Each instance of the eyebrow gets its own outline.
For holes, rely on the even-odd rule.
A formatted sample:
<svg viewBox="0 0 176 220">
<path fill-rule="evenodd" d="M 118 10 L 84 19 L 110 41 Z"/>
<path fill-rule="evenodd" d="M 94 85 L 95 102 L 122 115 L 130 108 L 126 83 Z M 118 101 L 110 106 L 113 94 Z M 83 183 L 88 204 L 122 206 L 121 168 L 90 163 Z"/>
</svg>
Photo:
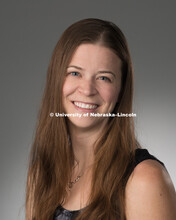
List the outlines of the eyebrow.
<svg viewBox="0 0 176 220">
<path fill-rule="evenodd" d="M 115 78 L 116 76 L 112 71 L 106 70 L 100 70 L 102 71 L 98 71 L 98 73 L 107 73 L 112 74 Z M 68 68 L 72 68 L 71 67 L 81 70 L 85 70 L 83 68 L 78 66 L 72 65 L 68 66 Z"/>
</svg>

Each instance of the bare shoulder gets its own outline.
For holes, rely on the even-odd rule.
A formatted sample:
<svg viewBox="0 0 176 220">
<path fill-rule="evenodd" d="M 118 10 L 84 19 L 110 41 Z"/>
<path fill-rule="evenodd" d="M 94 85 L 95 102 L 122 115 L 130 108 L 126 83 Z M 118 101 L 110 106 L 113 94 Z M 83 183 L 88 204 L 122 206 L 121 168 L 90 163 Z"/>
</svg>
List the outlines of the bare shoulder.
<svg viewBox="0 0 176 220">
<path fill-rule="evenodd" d="M 176 220 L 176 195 L 174 187 L 171 179 L 168 173 L 164 167 L 158 162 L 154 160 L 149 159 L 142 162 L 136 166 L 127 183 L 125 195 L 126 205 L 126 212 L 127 220 L 142 220 L 140 219 L 147 220 Z"/>
</svg>

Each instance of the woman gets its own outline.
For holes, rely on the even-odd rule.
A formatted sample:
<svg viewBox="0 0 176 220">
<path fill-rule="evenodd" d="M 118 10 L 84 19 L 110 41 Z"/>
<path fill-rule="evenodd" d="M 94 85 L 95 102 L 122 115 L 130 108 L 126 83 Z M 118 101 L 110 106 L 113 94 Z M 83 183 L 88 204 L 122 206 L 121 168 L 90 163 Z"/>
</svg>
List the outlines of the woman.
<svg viewBox="0 0 176 220">
<path fill-rule="evenodd" d="M 28 174 L 26 202 L 26 220 L 46 220 L 75 219 L 132 220 L 172 220 L 176 219 L 175 207 L 176 205 L 175 190 L 163 163 L 150 154 L 145 149 L 141 149 L 135 137 L 132 117 L 111 117 L 119 113 L 132 113 L 133 82 L 133 73 L 131 60 L 126 40 L 120 29 L 113 23 L 97 19 L 84 19 L 73 24 L 63 33 L 54 50 L 48 70 L 47 80 L 39 115 L 35 138 L 32 149 Z M 103 118 L 103 113 L 111 116 Z M 54 112 L 57 117 L 52 117 Z M 93 116 L 98 114 L 102 117 Z"/>
</svg>

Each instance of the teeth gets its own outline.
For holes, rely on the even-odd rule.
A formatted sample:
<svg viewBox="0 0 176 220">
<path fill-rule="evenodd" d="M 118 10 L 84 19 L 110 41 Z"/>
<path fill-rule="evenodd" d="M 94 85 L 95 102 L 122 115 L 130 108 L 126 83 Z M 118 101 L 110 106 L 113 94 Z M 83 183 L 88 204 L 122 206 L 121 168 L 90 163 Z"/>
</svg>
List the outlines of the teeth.
<svg viewBox="0 0 176 220">
<path fill-rule="evenodd" d="M 75 105 L 81 108 L 92 109 L 98 108 L 97 107 L 97 105 L 94 105 L 77 102 L 74 102 Z"/>
</svg>

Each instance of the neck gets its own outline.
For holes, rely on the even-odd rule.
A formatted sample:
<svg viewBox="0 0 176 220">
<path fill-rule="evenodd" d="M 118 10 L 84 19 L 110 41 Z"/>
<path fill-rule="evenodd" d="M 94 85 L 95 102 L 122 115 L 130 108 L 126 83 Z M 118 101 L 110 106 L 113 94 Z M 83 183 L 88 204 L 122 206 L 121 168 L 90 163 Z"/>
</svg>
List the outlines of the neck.
<svg viewBox="0 0 176 220">
<path fill-rule="evenodd" d="M 92 129 L 88 130 L 86 129 L 82 129 L 75 127 L 72 125 L 69 126 L 69 127 L 72 145 L 74 153 L 75 159 L 78 162 L 79 166 L 79 172 L 81 172 L 81 173 L 86 169 L 93 164 L 94 160 L 94 144 L 100 134 L 100 129 L 99 131 Z"/>
</svg>

